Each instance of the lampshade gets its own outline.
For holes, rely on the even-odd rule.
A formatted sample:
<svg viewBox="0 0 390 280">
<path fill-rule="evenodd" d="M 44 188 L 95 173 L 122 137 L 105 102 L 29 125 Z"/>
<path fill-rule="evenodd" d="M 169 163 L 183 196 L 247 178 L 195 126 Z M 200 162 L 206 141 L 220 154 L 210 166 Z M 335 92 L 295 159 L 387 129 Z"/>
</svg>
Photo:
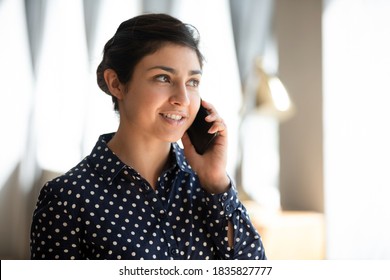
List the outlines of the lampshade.
<svg viewBox="0 0 390 280">
<path fill-rule="evenodd" d="M 292 116 L 294 112 L 294 107 L 288 92 L 283 84 L 279 78 L 275 75 L 270 75 L 264 70 L 261 58 L 256 58 L 256 68 L 258 79 L 258 84 L 256 92 L 255 103 L 255 109 L 257 113 L 264 115 L 271 116 L 276 118 L 280 121 L 284 121 Z"/>
</svg>

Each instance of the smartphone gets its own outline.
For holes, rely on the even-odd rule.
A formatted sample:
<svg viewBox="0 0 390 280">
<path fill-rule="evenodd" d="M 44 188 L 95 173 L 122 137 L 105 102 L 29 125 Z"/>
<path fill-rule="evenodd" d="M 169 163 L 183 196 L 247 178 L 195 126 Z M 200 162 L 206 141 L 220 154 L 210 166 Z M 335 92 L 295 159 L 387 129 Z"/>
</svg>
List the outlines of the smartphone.
<svg viewBox="0 0 390 280">
<path fill-rule="evenodd" d="M 205 109 L 201 104 L 194 121 L 187 131 L 188 135 L 197 153 L 203 155 L 210 146 L 214 139 L 217 135 L 217 133 L 212 134 L 208 133 L 208 131 L 214 123 L 207 122 L 205 119 L 209 114 L 206 108 Z"/>
</svg>

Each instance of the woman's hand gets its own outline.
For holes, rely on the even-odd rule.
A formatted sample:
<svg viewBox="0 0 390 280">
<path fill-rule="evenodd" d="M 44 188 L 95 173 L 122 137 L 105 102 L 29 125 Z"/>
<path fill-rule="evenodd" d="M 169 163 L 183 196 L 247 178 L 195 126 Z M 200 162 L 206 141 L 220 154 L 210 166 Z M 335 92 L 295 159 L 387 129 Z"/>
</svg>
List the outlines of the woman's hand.
<svg viewBox="0 0 390 280">
<path fill-rule="evenodd" d="M 210 134 L 218 133 L 213 142 L 206 152 L 202 155 L 198 154 L 193 146 L 187 133 L 183 135 L 182 140 L 185 155 L 191 166 L 198 175 L 201 185 L 210 193 L 221 193 L 227 191 L 230 184 L 230 180 L 226 173 L 227 155 L 227 129 L 223 120 L 212 105 L 202 100 L 202 105 L 207 109 L 210 114 L 204 119 L 208 122 L 213 122 L 213 124 L 209 131 Z"/>
</svg>

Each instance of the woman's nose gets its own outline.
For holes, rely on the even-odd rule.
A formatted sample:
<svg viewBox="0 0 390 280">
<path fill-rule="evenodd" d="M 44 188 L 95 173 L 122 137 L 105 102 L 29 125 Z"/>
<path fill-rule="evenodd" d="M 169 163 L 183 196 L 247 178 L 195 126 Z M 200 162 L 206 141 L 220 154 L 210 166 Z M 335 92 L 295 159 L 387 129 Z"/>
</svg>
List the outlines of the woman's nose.
<svg viewBox="0 0 390 280">
<path fill-rule="evenodd" d="M 175 105 L 183 106 L 187 106 L 190 104 L 190 100 L 188 94 L 187 88 L 185 84 L 176 85 L 174 88 L 174 89 L 170 98 L 170 102 Z"/>
</svg>

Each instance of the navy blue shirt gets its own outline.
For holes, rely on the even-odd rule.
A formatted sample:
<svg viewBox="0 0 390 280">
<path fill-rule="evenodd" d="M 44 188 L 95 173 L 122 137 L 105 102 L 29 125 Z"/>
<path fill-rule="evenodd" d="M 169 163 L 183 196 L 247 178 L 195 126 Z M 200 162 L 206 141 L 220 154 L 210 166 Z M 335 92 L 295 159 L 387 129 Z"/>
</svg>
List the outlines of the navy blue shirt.
<svg viewBox="0 0 390 280">
<path fill-rule="evenodd" d="M 228 192 L 220 194 L 210 194 L 203 189 L 196 174 L 187 163 L 181 148 L 174 142 L 171 148 L 170 167 L 159 176 L 156 190 L 133 168 L 124 164 L 107 146 L 114 133 L 101 136 L 91 154 L 65 174 L 47 183 L 41 190 L 33 217 L 31 229 L 31 259 L 193 259 L 265 259 L 265 254 L 261 239 L 251 223 L 244 207 L 239 200 L 233 183 Z M 227 238 L 228 220 L 234 225 L 234 246 L 230 249 Z"/>
</svg>

